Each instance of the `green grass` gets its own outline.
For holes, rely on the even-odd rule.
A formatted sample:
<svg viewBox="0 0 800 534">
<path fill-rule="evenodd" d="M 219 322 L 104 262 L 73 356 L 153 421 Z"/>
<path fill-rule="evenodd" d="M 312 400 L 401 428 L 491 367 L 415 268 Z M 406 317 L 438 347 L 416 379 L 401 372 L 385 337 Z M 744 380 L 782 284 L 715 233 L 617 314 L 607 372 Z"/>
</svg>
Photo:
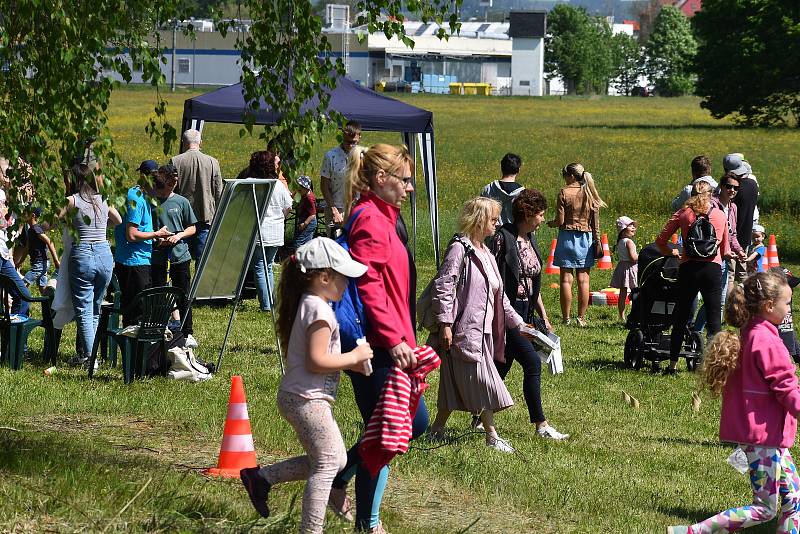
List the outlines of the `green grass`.
<svg viewBox="0 0 800 534">
<path fill-rule="evenodd" d="M 556 327 L 564 341 L 565 375 L 543 377 L 542 392 L 547 419 L 573 437 L 566 444 L 538 440 L 527 421 L 518 366 L 510 373 L 509 388 L 518 404 L 497 416 L 498 430 L 517 447 L 519 454 L 507 457 L 484 448 L 481 436 L 467 435 L 456 445 L 426 450 L 422 444 L 394 462 L 384 510 L 385 527 L 393 533 L 482 532 L 663 532 L 665 525 L 695 521 L 730 506 L 748 502 L 749 482 L 724 463 L 729 451 L 717 443 L 719 402 L 705 397 L 699 415 L 690 410 L 696 377 L 686 372 L 673 380 L 620 368 L 625 331 L 615 323 L 613 308 L 590 308 L 590 328 Z M 119 370 L 103 368 L 94 382 L 61 364 L 52 378 L 41 375 L 45 364 L 35 360 L 18 373 L 0 368 L 0 427 L 0 466 L 0 531 L 235 532 L 254 530 L 277 533 L 297 530 L 302 483 L 277 488 L 273 495 L 274 518 L 259 521 L 237 482 L 205 479 L 198 471 L 217 462 L 231 374 L 243 375 L 259 462 L 266 463 L 302 451 L 289 426 L 276 412 L 275 395 L 280 378 L 270 320 L 248 301 L 238 313 L 221 373 L 207 384 L 186 384 L 154 379 L 123 386 Z M 521 182 L 541 189 L 553 200 L 561 183 L 559 168 L 571 161 L 585 162 L 610 206 L 602 218 L 610 237 L 613 218 L 624 213 L 641 221 L 640 246 L 653 237 L 669 214 L 668 202 L 688 177 L 688 161 L 701 152 L 712 156 L 718 176 L 724 153 L 741 150 L 751 161 L 762 186 L 761 206 L 768 231 L 778 234 L 782 260 L 798 261 L 800 245 L 794 226 L 797 198 L 791 173 L 799 164 L 800 131 L 740 130 L 709 118 L 694 99 L 495 99 L 416 96 L 406 100 L 435 112 L 443 237 L 453 231 L 459 206 L 498 174 L 498 161 L 507 150 L 520 153 L 525 161 Z M 165 159 L 143 133 L 144 119 L 155 100 L 148 90 L 119 91 L 110 112 L 119 150 L 133 167 L 145 158 Z M 224 176 L 234 176 L 260 143 L 239 135 L 236 126 L 207 124 L 203 149 L 221 160 Z M 224 334 L 229 308 L 197 308 L 195 322 L 202 359 L 215 359 Z M 356 438 L 361 428 L 349 385 L 344 379 L 335 412 L 347 444 Z M 434 271 L 426 211 L 421 208 L 418 259 L 421 289 Z M 546 275 L 543 293 L 550 316 L 558 318 L 557 290 L 547 287 L 555 278 Z M 75 326 L 68 326 L 61 348 L 62 360 L 72 355 Z M 168 96 L 175 123 L 189 91 Z M 592 271 L 592 288 L 606 287 L 609 271 Z M 369 133 L 363 142 L 399 141 L 399 135 Z M 623 389 L 641 400 L 637 411 L 622 401 Z M 467 431 L 468 416 L 455 414 L 450 425 Z M 434 411 L 438 376 L 425 397 Z M 329 518 L 331 532 L 346 531 L 348 526 Z M 540 241 L 548 244 L 553 232 L 542 228 Z M 315 163 L 332 140 L 318 146 Z M 42 346 L 38 333 L 31 344 L 34 352 Z M 318 165 L 308 172 L 317 177 Z"/>
</svg>

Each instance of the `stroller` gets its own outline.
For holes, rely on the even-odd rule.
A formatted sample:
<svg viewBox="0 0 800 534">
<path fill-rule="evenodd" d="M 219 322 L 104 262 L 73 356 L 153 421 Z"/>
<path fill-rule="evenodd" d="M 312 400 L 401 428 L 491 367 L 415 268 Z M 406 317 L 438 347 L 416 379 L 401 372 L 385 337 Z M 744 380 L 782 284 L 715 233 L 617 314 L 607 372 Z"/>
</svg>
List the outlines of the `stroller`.
<svg viewBox="0 0 800 534">
<path fill-rule="evenodd" d="M 653 371 L 658 371 L 661 361 L 669 359 L 670 343 L 671 316 L 677 300 L 679 259 L 672 256 L 663 256 L 656 245 L 653 243 L 643 248 L 638 258 L 638 288 L 631 290 L 632 308 L 624 327 L 630 330 L 624 345 L 624 363 L 627 368 L 640 369 L 645 360 L 652 362 Z M 684 340 L 680 355 L 686 358 L 688 370 L 693 371 L 701 361 L 704 347 L 704 340 L 700 332 L 694 332 L 687 325 L 684 335 Z"/>
</svg>

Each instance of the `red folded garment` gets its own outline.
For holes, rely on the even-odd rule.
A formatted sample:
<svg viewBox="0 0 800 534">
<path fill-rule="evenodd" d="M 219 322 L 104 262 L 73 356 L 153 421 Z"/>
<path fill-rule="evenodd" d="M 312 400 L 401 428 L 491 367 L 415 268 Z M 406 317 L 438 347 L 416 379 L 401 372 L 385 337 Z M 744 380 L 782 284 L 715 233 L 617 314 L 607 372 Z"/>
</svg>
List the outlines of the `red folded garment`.
<svg viewBox="0 0 800 534">
<path fill-rule="evenodd" d="M 412 433 L 412 421 L 422 394 L 429 386 L 425 381 L 427 375 L 440 366 L 441 362 L 435 351 L 428 346 L 424 345 L 413 349 L 417 359 L 416 366 L 405 371 L 397 367 L 393 367 L 385 383 L 376 407 L 371 416 L 364 435 L 359 446 L 359 452 L 362 459 L 362 464 L 370 473 L 372 477 L 376 476 L 382 467 L 388 464 L 395 455 L 407 452 Z"/>
</svg>

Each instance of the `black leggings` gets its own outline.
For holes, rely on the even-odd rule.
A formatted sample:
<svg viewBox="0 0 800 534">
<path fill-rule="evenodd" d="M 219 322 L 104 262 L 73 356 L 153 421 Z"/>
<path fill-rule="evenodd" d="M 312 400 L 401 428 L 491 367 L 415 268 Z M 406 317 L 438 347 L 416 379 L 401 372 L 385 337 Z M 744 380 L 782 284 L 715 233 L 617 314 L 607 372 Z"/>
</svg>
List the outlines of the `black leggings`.
<svg viewBox="0 0 800 534">
<path fill-rule="evenodd" d="M 505 363 L 495 361 L 495 365 L 501 378 L 504 380 L 511 368 L 515 359 L 523 367 L 523 393 L 528 409 L 531 423 L 540 423 L 546 420 L 542 407 L 541 394 L 541 359 L 530 341 L 524 338 L 518 329 L 506 329 Z M 517 301 L 514 306 L 516 310 L 523 318 L 527 317 L 529 305 L 528 301 Z"/>
<path fill-rule="evenodd" d="M 706 311 L 707 321 L 706 328 L 709 339 L 721 330 L 721 313 L 722 273 L 721 266 L 714 262 L 690 261 L 680 264 L 678 279 L 679 287 L 678 300 L 673 311 L 672 317 L 673 321 L 672 326 L 670 349 L 670 359 L 673 363 L 678 361 L 690 318 L 692 304 L 698 292 L 702 295 Z"/>
</svg>

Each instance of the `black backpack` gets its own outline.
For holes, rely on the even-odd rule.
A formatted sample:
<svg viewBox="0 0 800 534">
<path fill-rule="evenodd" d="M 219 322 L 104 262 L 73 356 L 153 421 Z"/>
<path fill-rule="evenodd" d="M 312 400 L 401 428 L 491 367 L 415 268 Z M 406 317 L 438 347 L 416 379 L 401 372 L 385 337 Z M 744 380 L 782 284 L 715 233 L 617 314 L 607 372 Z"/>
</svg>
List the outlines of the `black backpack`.
<svg viewBox="0 0 800 534">
<path fill-rule="evenodd" d="M 715 229 L 710 220 L 710 215 L 713 205 L 706 214 L 696 214 L 696 218 L 688 230 L 686 240 L 684 247 L 686 255 L 691 258 L 708 258 L 715 255 L 719 246 Z"/>
</svg>

